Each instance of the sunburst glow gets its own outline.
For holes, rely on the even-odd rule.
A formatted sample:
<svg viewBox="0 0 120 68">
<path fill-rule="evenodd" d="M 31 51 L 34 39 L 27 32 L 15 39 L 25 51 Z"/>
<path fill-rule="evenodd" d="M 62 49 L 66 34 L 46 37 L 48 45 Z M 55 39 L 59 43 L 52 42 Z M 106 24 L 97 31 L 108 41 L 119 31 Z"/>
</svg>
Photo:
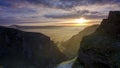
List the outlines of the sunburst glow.
<svg viewBox="0 0 120 68">
<path fill-rule="evenodd" d="M 66 21 L 62 21 L 65 23 L 64 26 L 86 26 L 90 24 L 88 23 L 92 21 L 93 20 L 86 19 L 82 17 L 77 19 L 71 19 Z"/>
<path fill-rule="evenodd" d="M 76 19 L 75 22 L 81 24 L 83 24 L 89 22 L 89 20 L 87 20 L 84 18 L 79 18 L 81 19 Z"/>
</svg>

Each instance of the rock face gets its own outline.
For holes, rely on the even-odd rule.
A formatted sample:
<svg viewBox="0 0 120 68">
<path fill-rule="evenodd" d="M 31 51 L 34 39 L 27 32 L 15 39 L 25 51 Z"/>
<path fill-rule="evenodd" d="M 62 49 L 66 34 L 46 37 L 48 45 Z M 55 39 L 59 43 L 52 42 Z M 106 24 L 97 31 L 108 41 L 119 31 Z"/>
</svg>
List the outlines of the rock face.
<svg viewBox="0 0 120 68">
<path fill-rule="evenodd" d="M 120 11 L 111 11 L 109 14 L 108 19 L 104 19 L 101 24 L 95 32 L 90 35 L 87 36 L 83 38 L 83 39 L 80 46 L 78 58 L 77 59 L 73 66 L 73 68 L 80 68 L 80 66 L 83 66 L 85 68 L 120 68 Z"/>
<path fill-rule="evenodd" d="M 99 25 L 92 25 L 94 26 L 90 26 L 86 28 L 82 31 L 80 32 L 76 35 L 75 35 L 70 39 L 62 43 L 61 46 L 64 47 L 63 53 L 69 58 L 71 59 L 72 58 L 76 56 L 77 56 L 78 52 L 80 46 L 79 46 L 81 41 L 83 37 L 92 33 L 96 30 Z"/>
<path fill-rule="evenodd" d="M 42 34 L 38 33 L 26 32 L 18 30 L 19 29 L 8 28 L 0 26 L 0 65 L 1 65 L 6 68 L 54 68 L 52 67 L 59 63 L 65 60 L 66 58 L 64 54 L 62 54 L 52 41 L 51 42 L 50 38 Z"/>
</svg>

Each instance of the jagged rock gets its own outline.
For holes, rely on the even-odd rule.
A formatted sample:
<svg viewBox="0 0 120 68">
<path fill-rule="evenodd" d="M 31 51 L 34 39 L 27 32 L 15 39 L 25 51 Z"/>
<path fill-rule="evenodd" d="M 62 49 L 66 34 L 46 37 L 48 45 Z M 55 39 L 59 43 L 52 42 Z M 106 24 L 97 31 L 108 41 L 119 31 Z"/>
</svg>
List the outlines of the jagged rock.
<svg viewBox="0 0 120 68">
<path fill-rule="evenodd" d="M 120 31 L 120 12 L 118 11 L 111 11 L 109 14 L 108 19 L 103 19 L 103 20 L 100 26 L 97 31 L 99 31 L 101 33 L 105 33 L 111 35 L 115 34 L 119 34 L 120 33 L 119 29 Z"/>
<path fill-rule="evenodd" d="M 64 54 L 62 54 L 53 42 L 53 41 L 50 40 L 50 38 L 40 33 L 26 32 L 18 30 L 19 29 L 8 28 L 0 26 L 0 65 L 1 65 L 6 68 L 52 68 L 57 64 L 65 60 L 66 58 Z"/>
<path fill-rule="evenodd" d="M 81 41 L 83 37 L 92 33 L 96 30 L 99 25 L 93 25 L 91 26 L 90 26 L 86 28 L 82 31 L 78 33 L 78 34 L 73 36 L 73 37 L 66 41 L 61 44 L 62 47 L 64 48 L 63 53 L 70 59 L 75 57 L 76 55 L 77 57 L 78 51 L 80 46 L 79 46 Z"/>
<path fill-rule="evenodd" d="M 83 39 L 80 46 L 78 58 L 77 59 L 73 66 L 73 68 L 80 68 L 81 64 L 84 68 L 120 68 L 120 11 L 111 11 L 109 14 L 108 19 L 104 19 L 101 24 L 98 28 L 94 33 L 83 38 Z"/>
<path fill-rule="evenodd" d="M 117 18 L 120 18 L 120 11 L 110 11 L 108 18 L 110 20 L 120 20 Z M 117 23 L 117 22 L 116 21 L 116 23 Z"/>
</svg>

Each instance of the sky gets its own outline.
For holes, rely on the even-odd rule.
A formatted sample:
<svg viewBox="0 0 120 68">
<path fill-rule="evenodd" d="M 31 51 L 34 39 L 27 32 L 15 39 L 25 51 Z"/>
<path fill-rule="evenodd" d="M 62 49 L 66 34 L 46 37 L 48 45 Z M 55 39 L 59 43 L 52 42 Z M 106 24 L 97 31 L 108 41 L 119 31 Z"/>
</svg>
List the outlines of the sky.
<svg viewBox="0 0 120 68">
<path fill-rule="evenodd" d="M 107 18 L 109 11 L 120 11 L 120 0 L 0 0 L 0 25 L 16 25 L 37 26 L 77 26 L 78 24 L 78 22 L 75 21 L 83 18 L 88 21 L 90 22 L 87 22 L 87 25 L 95 24 L 99 24 L 100 22 L 103 18 Z M 79 23 L 79 25 L 79 26 L 86 25 L 84 22 L 84 24 Z"/>
</svg>

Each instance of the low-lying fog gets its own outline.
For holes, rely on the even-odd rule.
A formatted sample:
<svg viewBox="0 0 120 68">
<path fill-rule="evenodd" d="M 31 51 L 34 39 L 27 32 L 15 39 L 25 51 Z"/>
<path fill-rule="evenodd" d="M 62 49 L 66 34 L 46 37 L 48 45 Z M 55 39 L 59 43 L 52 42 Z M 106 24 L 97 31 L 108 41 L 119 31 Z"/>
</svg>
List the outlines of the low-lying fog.
<svg viewBox="0 0 120 68">
<path fill-rule="evenodd" d="M 69 39 L 74 35 L 75 35 L 81 31 L 81 30 L 85 28 L 86 27 L 80 26 L 82 27 L 50 27 L 40 28 L 28 29 L 24 29 L 22 30 L 34 32 L 39 32 L 44 34 L 50 37 L 52 41 L 53 40 L 55 42 L 61 42 Z"/>
</svg>

